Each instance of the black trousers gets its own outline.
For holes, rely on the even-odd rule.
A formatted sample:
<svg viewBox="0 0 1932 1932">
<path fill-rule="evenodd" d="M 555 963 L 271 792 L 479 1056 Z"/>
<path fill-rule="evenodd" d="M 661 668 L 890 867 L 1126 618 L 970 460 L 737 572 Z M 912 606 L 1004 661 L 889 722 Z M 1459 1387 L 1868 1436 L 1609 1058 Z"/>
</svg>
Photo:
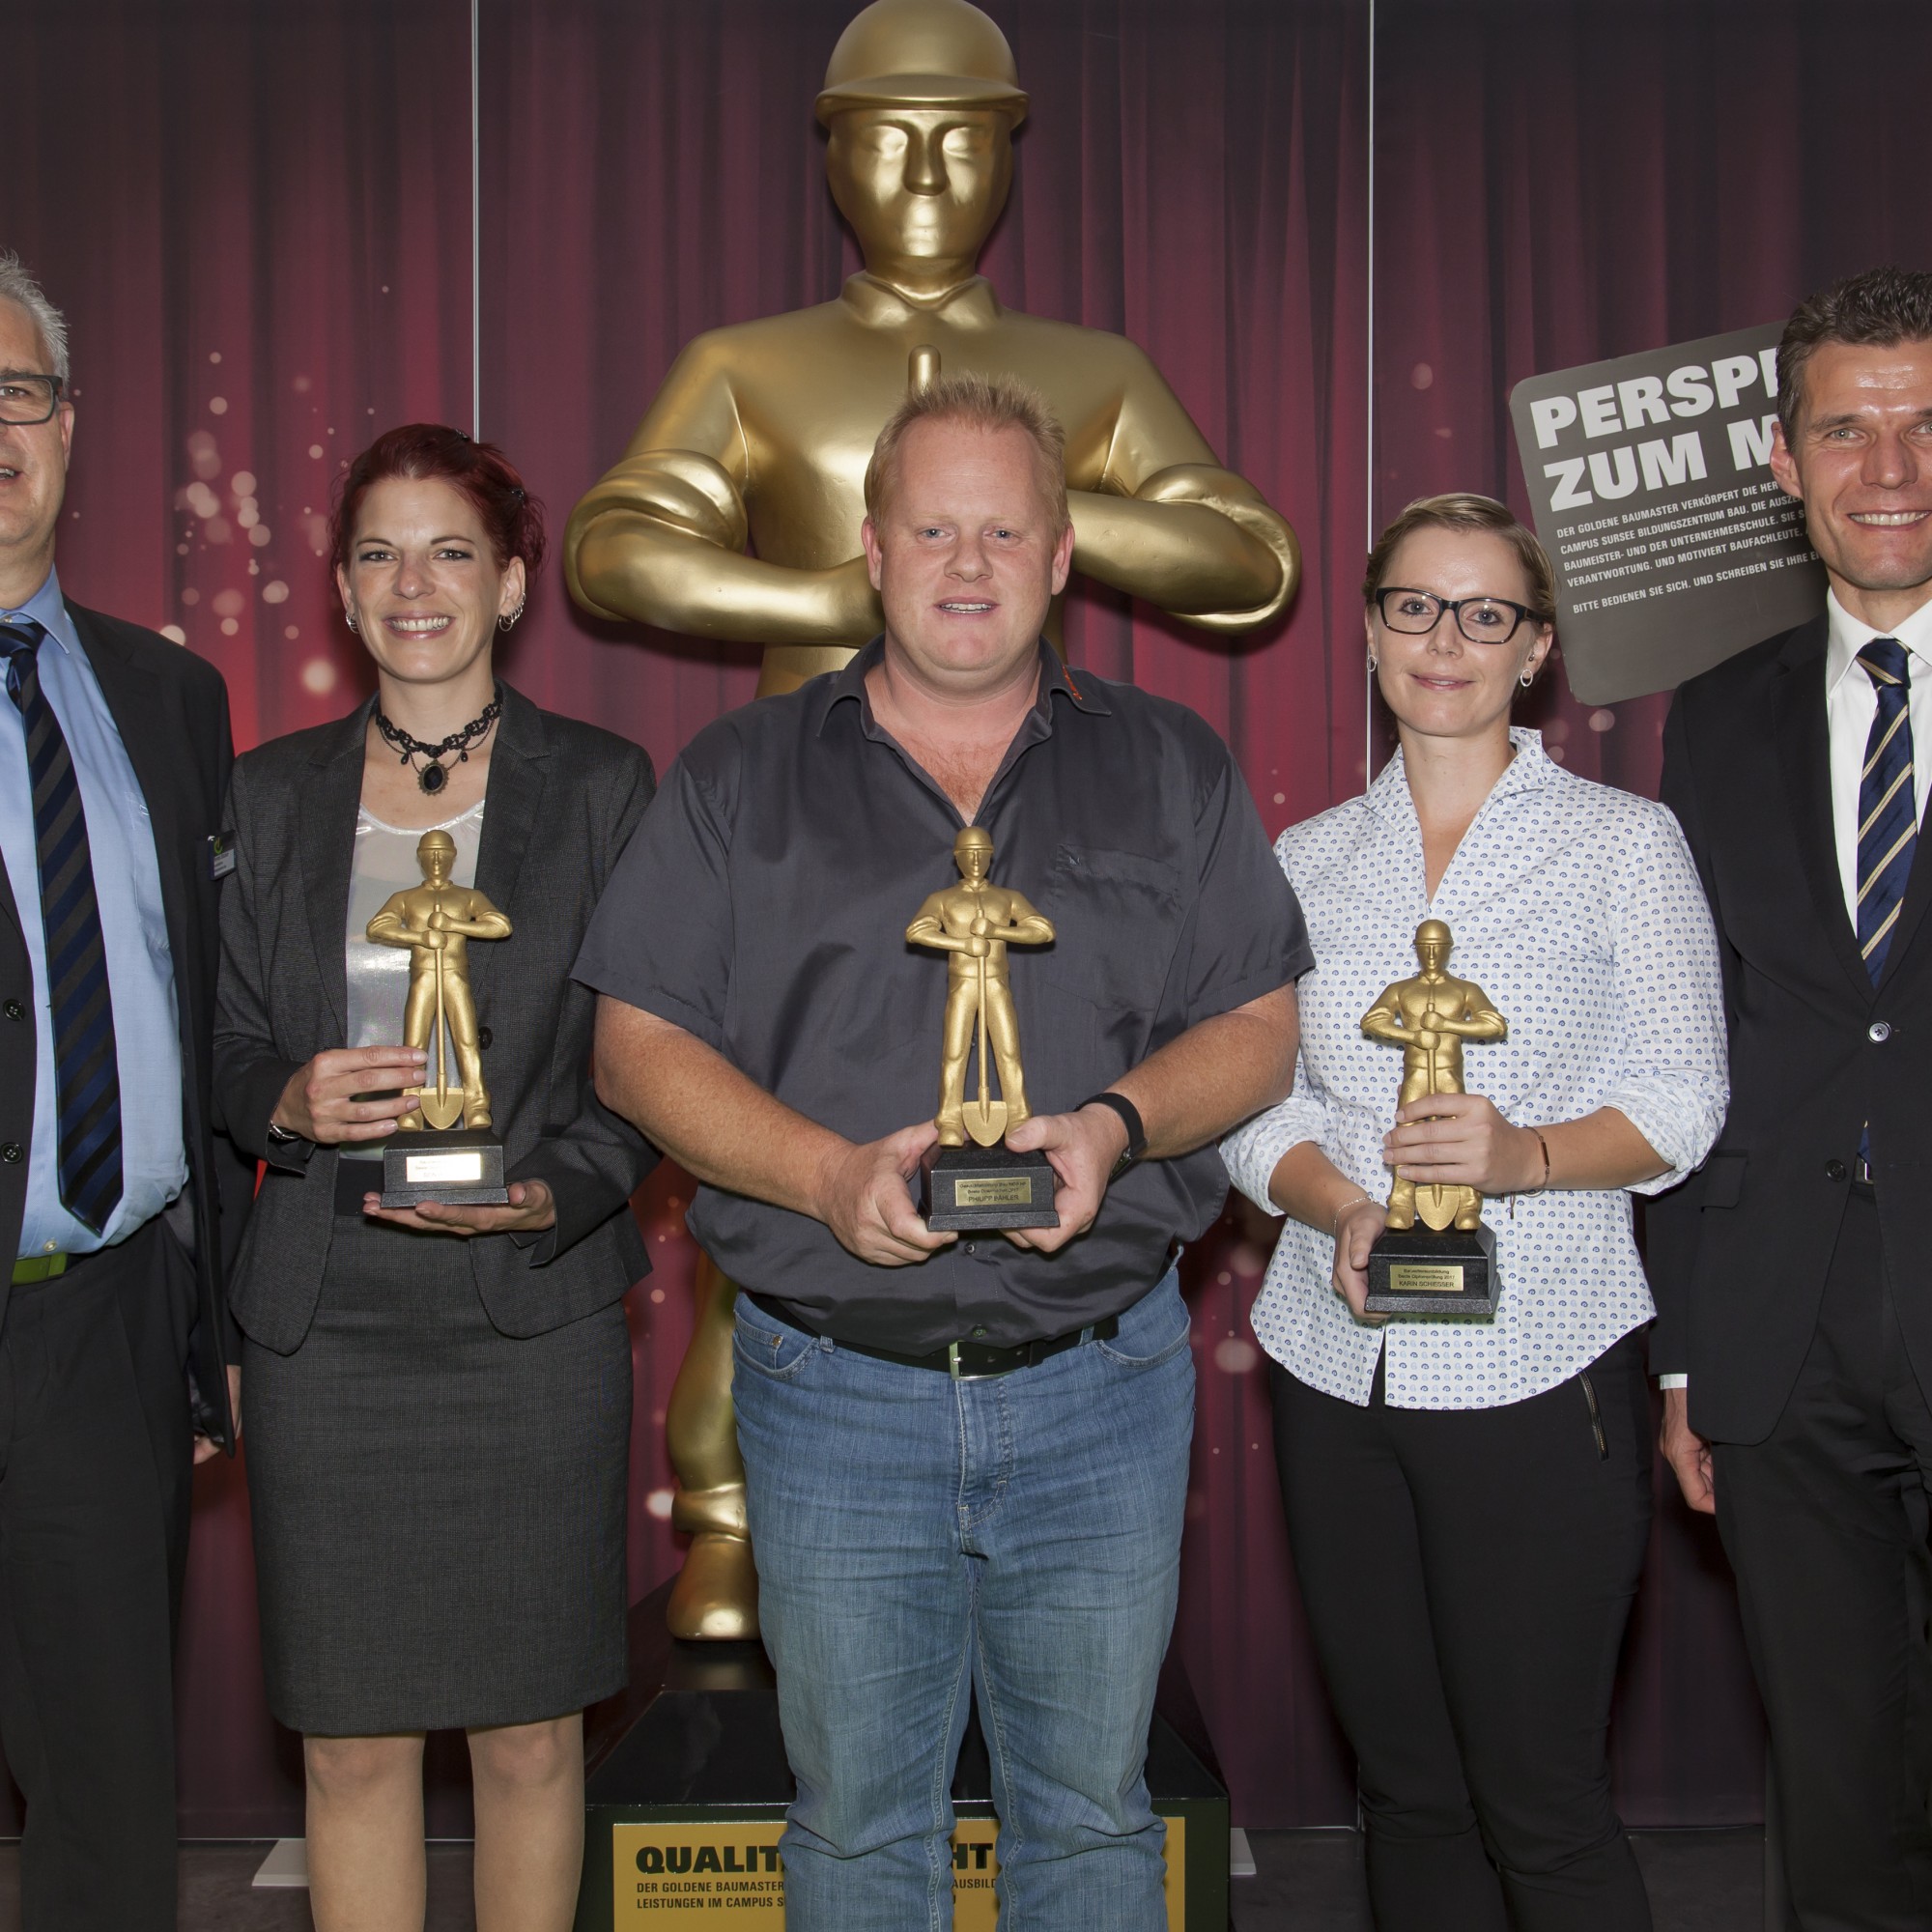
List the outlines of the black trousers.
<svg viewBox="0 0 1932 1932">
<path fill-rule="evenodd" d="M 1769 1719 L 1791 1903 L 1806 1932 L 1923 1932 L 1932 1925 L 1932 1660 L 1927 1651 L 1928 1611 L 1932 1611 L 1932 1550 L 1928 1549 L 1928 1482 L 1932 1482 L 1932 1410 L 1907 1358 L 1887 1282 L 1876 1203 L 1868 1189 L 1850 1190 L 1810 1349 L 1774 1433 L 1760 1444 L 1713 1447 L 1719 1529 L 1738 1579 L 1747 1643 Z"/>
<path fill-rule="evenodd" d="M 176 1837 L 171 1646 L 186 1547 L 191 1449 L 184 1367 L 193 1284 L 190 1260 L 158 1221 L 61 1278 L 12 1289 L 0 1333 L 0 1745 L 27 1802 L 21 1860 L 22 1932 L 172 1932 L 176 1922 Z"/>
<path fill-rule="evenodd" d="M 1646 1932 L 1652 1921 L 1640 1875 L 1611 1803 L 1606 1737 L 1616 1660 L 1643 1561 L 1651 1506 L 1650 1408 L 1638 1335 L 1623 1338 L 1584 1374 L 1526 1401 L 1486 1409 L 1436 1411 L 1387 1407 L 1380 1369 L 1367 1408 L 1315 1391 L 1277 1367 L 1273 1375 L 1275 1439 L 1293 1551 L 1318 1656 L 1337 1713 L 1358 1759 L 1371 1901 L 1379 1932 Z"/>
</svg>

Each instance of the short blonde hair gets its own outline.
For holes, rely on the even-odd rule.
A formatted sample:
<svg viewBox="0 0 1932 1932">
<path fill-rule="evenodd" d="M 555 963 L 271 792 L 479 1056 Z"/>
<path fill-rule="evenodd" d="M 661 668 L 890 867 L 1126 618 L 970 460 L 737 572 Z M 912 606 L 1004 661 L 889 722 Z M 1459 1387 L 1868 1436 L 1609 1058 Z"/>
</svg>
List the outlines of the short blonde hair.
<svg viewBox="0 0 1932 1932">
<path fill-rule="evenodd" d="M 1495 534 L 1503 538 L 1515 553 L 1528 582 L 1530 610 L 1537 622 L 1553 623 L 1555 611 L 1552 565 L 1542 544 L 1503 502 L 1475 493 L 1450 493 L 1412 500 L 1380 533 L 1368 556 L 1364 583 L 1365 603 L 1374 609 L 1397 549 L 1407 536 L 1424 527 Z"/>
<path fill-rule="evenodd" d="M 924 387 L 910 391 L 879 433 L 865 477 L 864 491 L 867 513 L 876 526 L 897 481 L 897 466 L 904 439 L 914 425 L 923 421 L 956 424 L 990 433 L 1012 428 L 1022 430 L 1033 442 L 1038 485 L 1051 512 L 1056 536 L 1069 523 L 1065 471 L 1065 433 L 1044 398 L 1030 385 L 1007 376 L 965 375 L 941 378 Z"/>
</svg>

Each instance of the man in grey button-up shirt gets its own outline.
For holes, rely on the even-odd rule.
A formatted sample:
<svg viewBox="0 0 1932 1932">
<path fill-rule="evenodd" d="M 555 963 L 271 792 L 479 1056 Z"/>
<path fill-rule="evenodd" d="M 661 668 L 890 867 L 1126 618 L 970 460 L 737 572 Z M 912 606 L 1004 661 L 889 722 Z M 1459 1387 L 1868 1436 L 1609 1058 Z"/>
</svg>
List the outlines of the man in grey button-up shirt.
<svg viewBox="0 0 1932 1932">
<path fill-rule="evenodd" d="M 1058 1927 L 1159 1924 L 1159 1833 L 1139 1776 L 1154 1678 L 1171 1623 L 1191 1415 L 1191 1366 L 1172 1254 L 1214 1218 L 1226 1191 L 1214 1137 L 1288 1092 L 1296 1038 L 1293 980 L 1311 963 L 1299 915 L 1227 748 L 1186 709 L 1062 667 L 1038 632 L 1072 557 L 1056 426 L 1027 391 L 966 381 L 913 397 L 883 434 L 868 480 L 866 544 L 889 628 L 849 668 L 720 721 L 688 747 L 613 876 L 577 969 L 600 993 L 599 1093 L 699 1178 L 692 1230 L 741 1288 L 736 1396 L 765 1622 L 799 1793 L 785 1841 L 788 1911 L 797 1928 L 925 1922 L 930 1887 L 949 1881 L 947 1784 L 964 1716 L 962 1670 L 1019 1744 L 1004 1790 L 1003 1884 L 1015 1908 Z M 904 938 L 908 919 L 953 876 L 953 838 L 969 822 L 991 833 L 994 875 L 1053 922 L 1055 942 L 1012 961 L 1011 983 L 1034 1117 L 1009 1131 L 1010 1146 L 1044 1150 L 1056 1173 L 1059 1228 L 996 1236 L 930 1233 L 908 1186 L 931 1142 L 947 972 Z M 961 1344 L 981 1380 L 947 1377 L 950 1345 Z"/>
</svg>

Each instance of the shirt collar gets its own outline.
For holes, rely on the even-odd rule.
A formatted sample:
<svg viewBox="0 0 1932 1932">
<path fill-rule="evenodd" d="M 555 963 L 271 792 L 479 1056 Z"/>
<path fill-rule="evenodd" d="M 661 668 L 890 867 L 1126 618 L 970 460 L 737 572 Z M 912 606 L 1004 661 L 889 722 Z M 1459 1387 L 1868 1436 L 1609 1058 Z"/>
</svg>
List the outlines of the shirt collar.
<svg viewBox="0 0 1932 1932">
<path fill-rule="evenodd" d="M 1541 731 L 1513 725 L 1508 732 L 1516 753 L 1498 778 L 1485 803 L 1552 782 L 1559 769 L 1544 750 Z M 1403 753 L 1399 748 L 1370 787 L 1365 797 L 1372 810 L 1379 816 L 1413 825 L 1416 815 L 1407 784 Z"/>
<path fill-rule="evenodd" d="M 1079 711 L 1097 716 L 1111 716 L 1098 680 L 1090 672 L 1069 670 L 1054 648 L 1043 638 L 1040 641 L 1040 690 L 1036 711 L 1051 728 L 1052 696 L 1057 693 L 1065 696 Z M 814 733 L 821 736 L 838 703 L 847 698 L 860 702 L 863 714 L 869 715 L 866 702 L 866 674 L 884 658 L 883 633 L 861 649 L 844 668 L 822 678 Z"/>
<path fill-rule="evenodd" d="M 863 270 L 845 281 L 840 299 L 868 327 L 889 327 L 937 316 L 959 327 L 987 327 L 1000 320 L 1002 311 L 989 280 L 977 275 L 931 300 L 916 300 Z"/>
<path fill-rule="evenodd" d="M 1856 667 L 1859 650 L 1876 638 L 1894 638 L 1907 651 L 1913 661 L 1911 674 L 1914 683 L 1932 678 L 1932 601 L 1927 602 L 1889 632 L 1877 630 L 1849 614 L 1833 590 L 1828 592 L 1828 647 L 1826 661 L 1826 687 L 1828 697 Z"/>
<path fill-rule="evenodd" d="M 47 577 L 33 596 L 20 606 L 8 610 L 0 610 L 0 621 L 10 621 L 22 617 L 34 618 L 65 653 L 71 655 L 76 648 L 77 639 L 61 591 L 56 569 L 50 567 Z"/>
</svg>

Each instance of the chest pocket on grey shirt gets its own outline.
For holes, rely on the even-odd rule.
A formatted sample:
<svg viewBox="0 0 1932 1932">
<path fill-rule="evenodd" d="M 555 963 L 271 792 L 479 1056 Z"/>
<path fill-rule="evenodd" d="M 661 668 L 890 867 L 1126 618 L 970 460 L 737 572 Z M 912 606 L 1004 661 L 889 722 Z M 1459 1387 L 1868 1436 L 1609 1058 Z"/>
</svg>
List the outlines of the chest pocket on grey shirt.
<svg viewBox="0 0 1932 1932">
<path fill-rule="evenodd" d="M 1145 855 L 1063 841 L 1057 848 L 1038 910 L 1056 925 L 1050 976 L 1055 983 L 1098 1009 L 1104 1019 L 1132 1017 L 1144 1026 L 1152 1020 L 1167 983 L 1183 906 L 1179 874 L 1176 866 Z"/>
</svg>

